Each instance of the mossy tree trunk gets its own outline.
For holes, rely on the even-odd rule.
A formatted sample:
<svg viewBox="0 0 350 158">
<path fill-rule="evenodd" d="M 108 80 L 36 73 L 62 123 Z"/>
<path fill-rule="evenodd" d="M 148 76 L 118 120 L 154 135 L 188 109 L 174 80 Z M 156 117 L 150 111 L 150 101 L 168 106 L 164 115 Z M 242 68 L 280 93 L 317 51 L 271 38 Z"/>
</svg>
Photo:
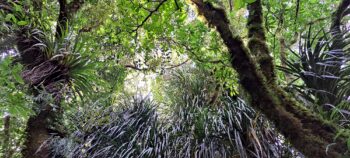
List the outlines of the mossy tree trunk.
<svg viewBox="0 0 350 158">
<path fill-rule="evenodd" d="M 244 44 L 240 37 L 234 35 L 230 27 L 230 23 L 226 16 L 225 11 L 214 7 L 209 3 L 198 0 L 191 0 L 197 8 L 200 15 L 204 16 L 209 24 L 215 27 L 228 49 L 231 56 L 231 65 L 239 74 L 240 83 L 251 96 L 252 100 L 252 106 L 264 113 L 267 118 L 273 122 L 278 130 L 300 151 L 308 157 L 341 157 L 347 150 L 344 137 L 339 137 L 335 140 L 338 131 L 337 127 L 326 122 L 306 109 L 297 102 L 280 87 L 276 83 L 273 78 L 274 76 L 272 61 L 265 43 L 264 34 L 261 26 L 262 20 L 261 5 L 261 1 L 257 0 L 249 6 L 250 14 L 261 14 L 259 15 L 251 15 L 248 24 L 250 30 L 248 35 L 252 38 L 248 44 L 249 50 Z M 257 62 L 253 60 L 252 55 L 258 56 Z"/>
</svg>

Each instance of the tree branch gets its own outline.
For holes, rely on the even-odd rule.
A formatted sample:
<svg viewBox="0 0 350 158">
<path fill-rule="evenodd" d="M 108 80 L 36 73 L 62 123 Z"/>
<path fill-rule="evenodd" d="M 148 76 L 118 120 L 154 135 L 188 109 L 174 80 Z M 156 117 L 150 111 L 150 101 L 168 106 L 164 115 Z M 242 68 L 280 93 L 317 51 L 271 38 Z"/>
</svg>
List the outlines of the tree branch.
<svg viewBox="0 0 350 158">
<path fill-rule="evenodd" d="M 341 21 L 344 16 L 344 12 L 346 11 L 350 4 L 350 0 L 342 0 L 337 9 L 333 14 L 332 17 L 331 32 L 334 34 L 340 33 L 341 31 L 340 27 L 341 25 Z"/>
<path fill-rule="evenodd" d="M 350 4 L 350 0 L 342 0 L 337 9 L 333 14 L 332 17 L 332 21 L 330 31 L 332 35 L 334 40 L 331 46 L 331 50 L 335 50 L 342 49 L 342 48 L 344 44 L 344 39 L 342 35 L 341 34 L 341 22 L 343 18 L 346 14 L 344 16 L 344 14 L 349 6 Z M 340 64 L 337 69 L 339 70 L 340 68 Z"/>
<path fill-rule="evenodd" d="M 275 73 L 273 64 L 273 60 L 269 53 L 268 47 L 266 44 L 266 40 L 265 33 L 263 25 L 263 16 L 262 9 L 261 0 L 256 0 L 256 1 L 250 4 L 248 4 L 248 9 L 249 13 L 247 27 L 248 25 L 248 39 L 249 37 L 248 48 L 249 48 L 251 53 L 257 57 L 257 60 L 262 71 L 268 82 L 274 82 L 275 80 Z"/>
<path fill-rule="evenodd" d="M 250 55 L 249 50 L 245 47 L 241 38 L 234 35 L 230 28 L 230 24 L 224 11 L 214 7 L 209 3 L 204 3 L 203 0 L 191 0 L 197 7 L 199 14 L 205 17 L 210 26 L 215 26 L 228 49 L 231 56 L 231 65 L 238 73 L 241 84 L 251 96 L 252 100 L 252 106 L 264 113 L 267 118 L 275 123 L 276 128 L 292 143 L 292 145 L 309 157 L 316 157 L 320 158 L 327 157 L 341 157 L 347 150 L 345 141 L 347 136 L 340 136 L 335 140 L 338 128 L 332 124 L 326 122 L 299 104 L 275 83 L 266 83 L 263 74 L 260 73 L 257 65 Z"/>
<path fill-rule="evenodd" d="M 159 8 L 168 0 L 162 0 L 156 7 L 154 10 L 150 10 L 148 15 L 144 18 L 142 22 L 136 26 L 136 28 L 131 32 L 137 32 L 139 28 L 141 28 L 148 20 L 153 14 L 159 10 Z"/>
<path fill-rule="evenodd" d="M 56 35 L 56 39 L 58 39 L 62 38 L 63 33 L 67 28 L 67 24 L 68 22 L 81 7 L 84 3 L 86 1 L 82 0 L 75 0 L 68 4 L 66 0 L 58 0 L 60 7 L 59 12 L 59 16 L 57 21 L 56 32 L 55 37 Z"/>
<path fill-rule="evenodd" d="M 126 68 L 128 68 L 133 69 L 139 71 L 144 71 L 153 70 L 150 68 L 140 68 L 134 65 L 128 64 L 123 66 Z M 189 61 L 190 61 L 190 59 L 186 59 L 186 60 L 178 64 L 172 65 L 167 66 L 169 67 L 164 67 L 164 69 L 171 69 L 179 67 L 185 64 Z"/>
<path fill-rule="evenodd" d="M 126 68 L 129 68 L 140 71 L 145 71 L 149 69 L 145 68 L 147 69 L 143 68 L 140 68 L 134 65 L 128 64 L 123 66 Z"/>
<path fill-rule="evenodd" d="M 191 60 L 189 59 L 186 60 L 178 64 L 174 65 L 170 65 L 169 67 L 165 67 L 165 69 L 171 69 L 179 67 L 185 64 L 189 61 Z"/>
<path fill-rule="evenodd" d="M 179 5 L 177 0 L 174 0 L 174 2 L 176 6 L 176 10 L 180 10 L 181 12 L 181 7 Z"/>
<path fill-rule="evenodd" d="M 66 8 L 67 8 L 67 4 L 66 0 L 58 0 L 60 8 L 59 11 L 59 16 L 57 21 L 56 32 L 56 39 L 60 38 L 61 37 L 62 37 L 63 30 L 65 30 L 68 16 L 68 12 Z"/>
</svg>

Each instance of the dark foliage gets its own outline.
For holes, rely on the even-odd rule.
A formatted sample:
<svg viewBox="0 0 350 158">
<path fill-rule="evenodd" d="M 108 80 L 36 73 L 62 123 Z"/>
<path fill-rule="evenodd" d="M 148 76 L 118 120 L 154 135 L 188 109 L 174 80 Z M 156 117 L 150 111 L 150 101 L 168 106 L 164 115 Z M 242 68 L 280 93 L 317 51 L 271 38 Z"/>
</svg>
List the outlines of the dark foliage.
<svg viewBox="0 0 350 158">
<path fill-rule="evenodd" d="M 297 58 L 285 61 L 288 67 L 280 67 L 280 69 L 287 73 L 291 74 L 296 77 L 290 84 L 290 88 L 297 91 L 298 93 L 303 99 L 305 103 L 316 105 L 317 110 L 329 112 L 333 118 L 337 112 L 338 119 L 343 120 L 341 124 L 345 123 L 344 121 L 348 120 L 350 115 L 348 97 L 350 96 L 349 67 L 350 52 L 349 47 L 349 34 L 348 30 L 338 33 L 334 36 L 322 30 L 315 34 L 311 34 L 314 32 L 310 26 L 309 30 L 300 40 L 299 46 L 297 51 L 290 49 L 290 50 Z M 300 83 L 298 79 L 300 79 L 304 82 Z"/>
</svg>

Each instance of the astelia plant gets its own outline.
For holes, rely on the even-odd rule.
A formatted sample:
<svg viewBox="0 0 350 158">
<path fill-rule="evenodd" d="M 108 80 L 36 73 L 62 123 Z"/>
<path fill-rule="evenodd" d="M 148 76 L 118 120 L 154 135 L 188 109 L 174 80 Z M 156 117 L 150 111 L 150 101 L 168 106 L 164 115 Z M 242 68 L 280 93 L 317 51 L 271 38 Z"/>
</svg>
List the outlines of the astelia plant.
<svg viewBox="0 0 350 158">
<path fill-rule="evenodd" d="M 293 75 L 296 78 L 289 84 L 292 89 L 297 91 L 298 95 L 304 98 L 305 103 L 308 103 L 314 105 L 315 109 L 321 111 L 325 111 L 331 118 L 339 120 L 348 120 L 350 115 L 349 109 L 350 107 L 348 99 L 350 95 L 349 83 L 349 61 L 350 57 L 349 42 L 349 34 L 348 30 L 336 33 L 336 36 L 322 30 L 315 34 L 311 34 L 315 32 L 310 25 L 310 29 L 299 40 L 298 49 L 289 49 L 294 56 L 294 59 L 286 60 L 286 67 L 280 67 L 280 69 L 289 74 Z"/>
</svg>

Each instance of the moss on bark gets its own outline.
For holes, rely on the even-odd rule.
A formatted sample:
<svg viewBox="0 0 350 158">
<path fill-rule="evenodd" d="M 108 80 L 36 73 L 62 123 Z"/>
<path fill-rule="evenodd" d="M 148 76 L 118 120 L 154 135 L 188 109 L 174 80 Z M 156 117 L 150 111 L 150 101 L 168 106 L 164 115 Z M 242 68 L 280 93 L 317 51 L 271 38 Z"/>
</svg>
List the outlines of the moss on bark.
<svg viewBox="0 0 350 158">
<path fill-rule="evenodd" d="M 273 82 L 267 82 L 264 75 L 260 72 L 259 73 L 258 65 L 253 59 L 249 51 L 244 45 L 242 40 L 238 37 L 234 37 L 230 29 L 228 20 L 225 14 L 222 14 L 221 10 L 214 7 L 209 3 L 205 3 L 201 0 L 191 0 L 197 7 L 199 14 L 205 17 L 208 23 L 216 28 L 228 49 L 231 55 L 231 65 L 238 73 L 241 84 L 252 97 L 252 105 L 264 113 L 269 119 L 275 123 L 276 127 L 296 148 L 307 156 L 312 157 L 341 157 L 347 150 L 344 138 L 335 139 L 338 130 L 336 126 L 328 123 L 306 109 L 297 102 L 283 90 Z M 331 146 L 334 142 L 335 144 Z"/>
<path fill-rule="evenodd" d="M 266 38 L 264 29 L 263 24 L 263 16 L 261 2 L 260 0 L 256 0 L 255 2 L 248 4 L 248 9 L 249 13 L 247 25 L 248 31 L 248 39 L 249 37 L 248 47 L 252 55 L 256 56 L 258 64 L 258 65 L 262 70 L 267 82 L 275 82 L 276 77 L 274 69 L 274 66 L 272 58 L 269 53 L 268 47 L 266 43 Z"/>
</svg>

